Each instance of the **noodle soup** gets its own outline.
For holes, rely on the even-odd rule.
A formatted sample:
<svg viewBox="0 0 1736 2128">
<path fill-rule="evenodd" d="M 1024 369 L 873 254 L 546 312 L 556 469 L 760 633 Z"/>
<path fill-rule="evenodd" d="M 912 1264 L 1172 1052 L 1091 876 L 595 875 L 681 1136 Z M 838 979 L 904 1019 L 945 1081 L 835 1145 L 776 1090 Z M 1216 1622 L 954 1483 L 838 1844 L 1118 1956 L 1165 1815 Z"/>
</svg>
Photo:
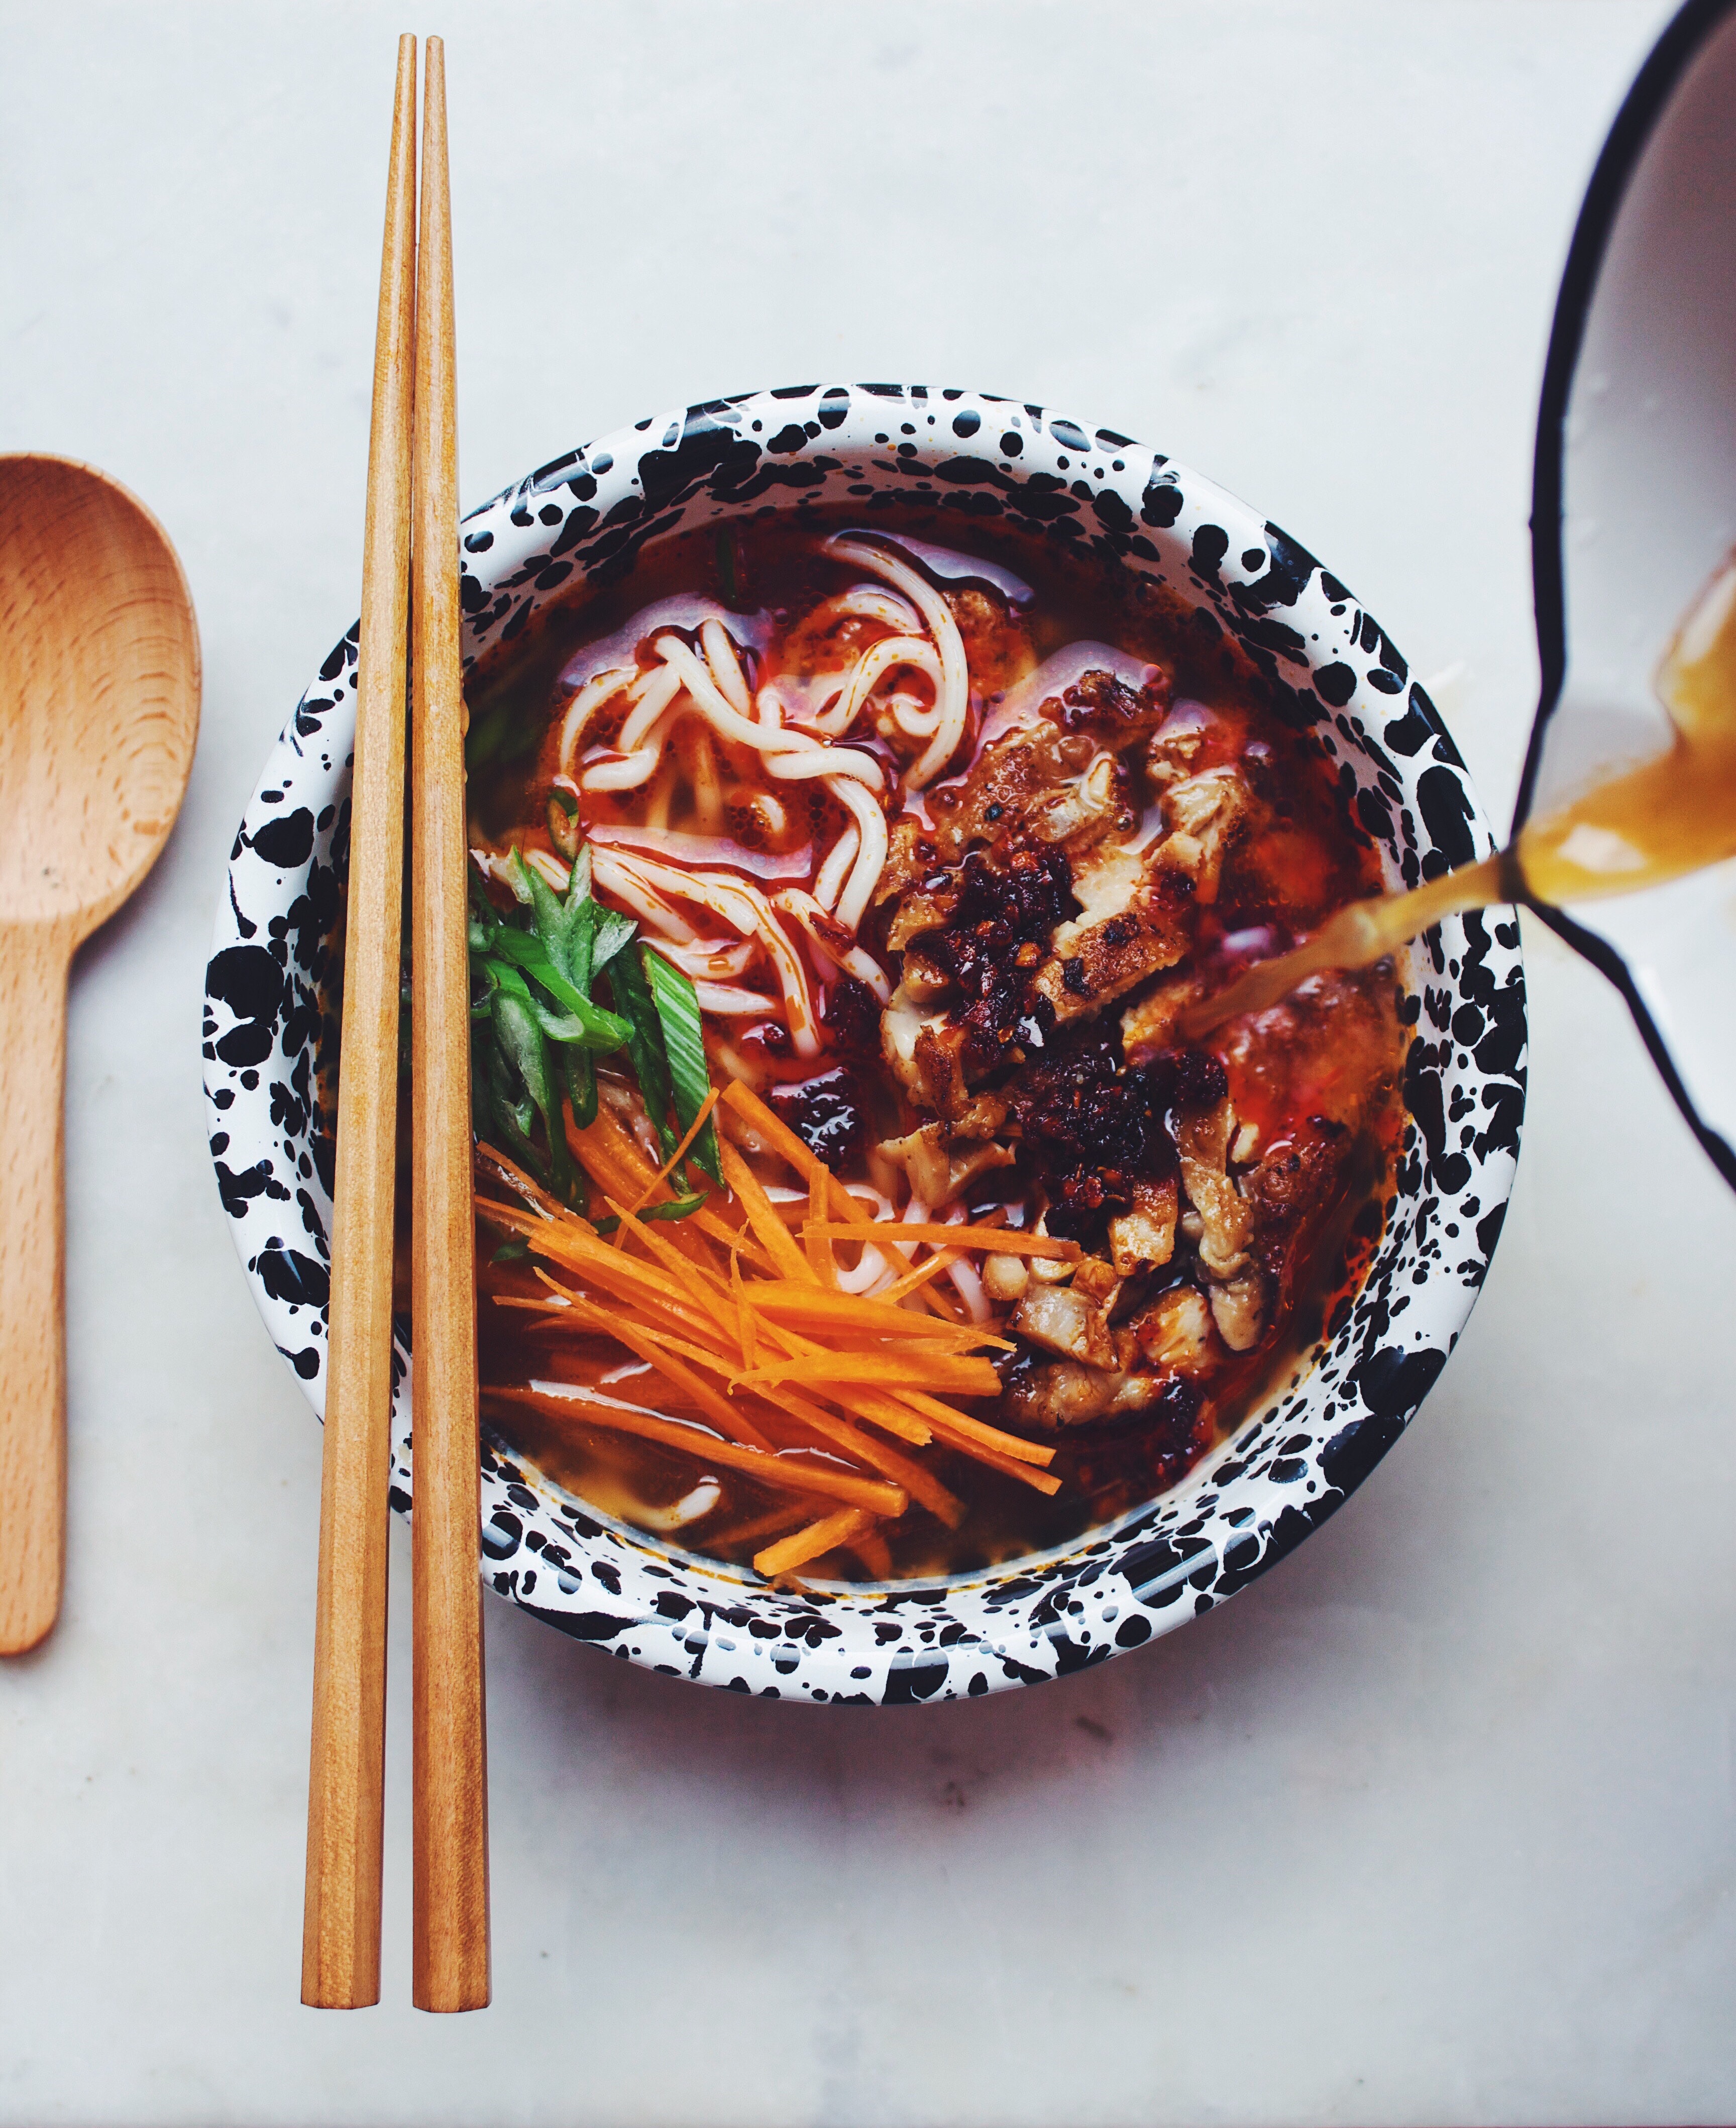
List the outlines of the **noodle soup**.
<svg viewBox="0 0 1736 2128">
<path fill-rule="evenodd" d="M 1283 951 L 1382 881 L 1377 857 L 1321 755 L 1275 711 L 1252 669 L 1160 587 L 999 530 L 959 550 L 957 521 L 910 510 L 873 521 L 740 518 L 650 547 L 627 578 L 555 607 L 471 676 L 481 1375 L 489 1422 L 553 1479 L 647 1534 L 770 1575 L 878 1580 L 967 1573 L 1059 1545 L 1172 1486 L 1335 1328 L 1378 1242 L 1400 1128 L 1403 1045 L 1392 968 L 1317 979 L 1283 1005 L 1188 1044 L 1177 1018 L 1236 967 Z"/>
</svg>

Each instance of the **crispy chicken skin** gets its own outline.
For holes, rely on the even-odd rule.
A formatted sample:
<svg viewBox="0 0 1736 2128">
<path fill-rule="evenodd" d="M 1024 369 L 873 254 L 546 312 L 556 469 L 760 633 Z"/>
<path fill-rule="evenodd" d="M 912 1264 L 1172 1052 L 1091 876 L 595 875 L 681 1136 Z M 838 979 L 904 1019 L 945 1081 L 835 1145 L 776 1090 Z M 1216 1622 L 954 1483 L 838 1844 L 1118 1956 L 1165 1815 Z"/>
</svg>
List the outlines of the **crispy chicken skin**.
<svg viewBox="0 0 1736 2128">
<path fill-rule="evenodd" d="M 984 748 L 966 774 L 930 793 L 927 829 L 901 822 L 878 895 L 879 935 L 889 955 L 902 954 L 901 979 L 880 1019 L 885 1062 L 927 1121 L 910 1139 L 881 1149 L 906 1168 L 922 1200 L 938 1209 L 991 1164 L 1017 1165 L 1053 1233 L 1077 1235 L 1086 1252 L 1075 1266 L 990 1257 L 983 1282 L 1019 1353 L 1004 1371 L 1004 1421 L 1043 1433 L 1097 1424 L 1181 1395 L 1192 1423 L 1221 1370 L 1259 1347 L 1282 1301 L 1290 1254 L 1341 1183 L 1345 1152 L 1396 1050 L 1392 1021 L 1356 982 L 1330 984 L 1235 1032 L 1224 1062 L 1180 1044 L 1176 1017 L 1206 986 L 1194 959 L 1208 911 L 1254 876 L 1243 855 L 1277 818 L 1269 784 L 1213 749 L 1212 715 L 1192 704 L 1171 716 L 1166 680 L 1138 690 L 1095 671 Z M 1232 1100 L 1226 1063 L 1257 1115 L 1293 1114 L 1302 1099 L 1309 1120 L 1272 1138 Z"/>
</svg>

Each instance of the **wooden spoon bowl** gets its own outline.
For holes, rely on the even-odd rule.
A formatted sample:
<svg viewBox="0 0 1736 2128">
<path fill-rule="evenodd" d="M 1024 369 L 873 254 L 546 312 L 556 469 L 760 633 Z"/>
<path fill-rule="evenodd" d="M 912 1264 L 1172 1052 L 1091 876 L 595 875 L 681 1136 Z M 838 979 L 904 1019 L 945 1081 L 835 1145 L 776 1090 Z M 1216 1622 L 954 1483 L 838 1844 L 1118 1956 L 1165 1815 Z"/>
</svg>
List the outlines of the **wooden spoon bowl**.
<svg viewBox="0 0 1736 2128">
<path fill-rule="evenodd" d="M 119 483 L 76 461 L 31 454 L 0 456 L 0 1351 L 8 1394 L 0 1416 L 0 1654 L 31 1648 L 50 1630 L 59 1608 L 64 1551 L 64 1425 L 62 1123 L 67 979 L 73 952 L 139 886 L 167 839 L 184 793 L 199 724 L 200 658 L 192 602 L 176 554 L 158 520 Z"/>
</svg>

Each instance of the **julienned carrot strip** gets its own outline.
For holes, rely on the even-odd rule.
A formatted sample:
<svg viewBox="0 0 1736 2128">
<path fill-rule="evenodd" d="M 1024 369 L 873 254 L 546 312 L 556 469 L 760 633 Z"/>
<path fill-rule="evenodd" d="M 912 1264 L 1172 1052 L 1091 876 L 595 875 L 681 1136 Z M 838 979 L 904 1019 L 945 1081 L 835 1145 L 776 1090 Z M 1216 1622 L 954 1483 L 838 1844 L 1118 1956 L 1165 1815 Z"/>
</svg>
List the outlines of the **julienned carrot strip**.
<svg viewBox="0 0 1736 2128">
<path fill-rule="evenodd" d="M 679 1284 L 685 1282 L 685 1289 L 705 1309 L 724 1337 L 729 1337 L 734 1313 L 733 1303 L 723 1284 L 708 1264 L 684 1255 L 666 1232 L 658 1231 L 662 1223 L 643 1224 L 634 1223 L 633 1236 Z"/>
<path fill-rule="evenodd" d="M 685 1156 L 693 1142 L 707 1123 L 719 1099 L 719 1089 L 711 1089 L 693 1122 L 671 1155 L 634 1202 L 622 1216 L 622 1223 L 616 1238 L 616 1247 L 624 1246 L 631 1225 L 658 1185 L 666 1184 L 671 1173 Z M 669 1201 L 673 1201 L 675 1194 L 671 1189 Z"/>
<path fill-rule="evenodd" d="M 843 1510 L 831 1515 L 757 1553 L 753 1561 L 756 1570 L 768 1579 L 790 1570 L 846 1543 L 872 1526 L 873 1517 L 860 1511 Z"/>
<path fill-rule="evenodd" d="M 825 1387 L 829 1384 L 942 1389 L 963 1394 L 994 1394 L 999 1389 L 999 1380 L 989 1361 L 942 1354 L 894 1355 L 837 1351 L 807 1357 L 785 1359 L 738 1376 L 738 1386 L 754 1387 L 784 1380 Z"/>
<path fill-rule="evenodd" d="M 821 1291 L 790 1281 L 758 1280 L 749 1290 L 752 1305 L 757 1312 L 790 1325 L 880 1333 L 891 1338 L 909 1337 L 946 1339 L 954 1334 L 947 1325 L 885 1303 L 878 1298 L 866 1299 L 842 1292 Z M 984 1342 L 1007 1343 L 973 1326 L 966 1327 L 966 1334 Z"/>
<path fill-rule="evenodd" d="M 757 1313 L 747 1301 L 745 1285 L 741 1275 L 739 1252 L 732 1252 L 730 1261 L 732 1290 L 736 1301 L 738 1340 L 742 1366 L 750 1369 L 756 1364 L 758 1343 Z"/>
<path fill-rule="evenodd" d="M 890 1304 L 921 1287 L 958 1260 L 958 1252 L 942 1249 L 888 1286 L 872 1295 L 872 1299 L 883 1304 Z"/>
<path fill-rule="evenodd" d="M 971 1456 L 973 1460 L 1050 1496 L 1059 1491 L 1061 1480 L 1053 1475 L 976 1443 L 960 1439 L 950 1441 L 943 1431 L 937 1427 L 937 1437 L 943 1442 Z"/>
<path fill-rule="evenodd" d="M 785 1502 L 774 1511 L 708 1533 L 707 1542 L 720 1556 L 727 1556 L 728 1548 L 752 1543 L 757 1540 L 792 1532 L 812 1510 L 799 1503 Z"/>
<path fill-rule="evenodd" d="M 770 1400 L 818 1435 L 868 1463 L 883 1476 L 901 1486 L 950 1527 L 956 1527 L 965 1514 L 964 1505 L 918 1462 L 896 1451 L 844 1419 L 835 1418 L 804 1398 L 782 1393 Z"/>
<path fill-rule="evenodd" d="M 802 1251 L 798 1247 L 741 1153 L 727 1138 L 721 1140 L 720 1151 L 726 1182 L 742 1204 L 749 1223 L 776 1271 L 785 1278 L 803 1284 L 813 1283 L 813 1271 Z"/>
<path fill-rule="evenodd" d="M 944 1323 L 954 1326 L 961 1326 L 969 1320 L 956 1304 L 931 1284 L 915 1289 L 914 1298 L 927 1312 Z"/>
<path fill-rule="evenodd" d="M 859 1385 L 847 1391 L 842 1400 L 847 1400 L 852 1417 L 869 1421 L 912 1445 L 927 1447 L 933 1439 L 932 1428 L 923 1420 L 889 1395 Z"/>
<path fill-rule="evenodd" d="M 828 1197 L 846 1233 L 855 1238 L 862 1228 L 873 1228 L 876 1223 L 856 1201 L 826 1165 L 742 1081 L 734 1080 L 726 1089 L 722 1099 L 776 1149 L 823 1197 Z"/>
<path fill-rule="evenodd" d="M 808 1222 L 803 1235 L 804 1249 L 818 1286 L 836 1292 L 838 1289 L 837 1271 L 830 1240 L 813 1229 L 826 1218 L 831 1183 L 830 1171 L 822 1167 L 809 1174 Z"/>
<path fill-rule="evenodd" d="M 703 1381 L 668 1349 L 671 1341 L 641 1324 L 623 1324 L 618 1313 L 575 1299 L 573 1307 L 575 1319 L 589 1318 L 593 1325 L 611 1336 L 676 1386 L 732 1438 L 744 1439 L 763 1451 L 769 1449 L 769 1442 L 746 1412 L 734 1406 Z M 688 1356 L 705 1361 L 702 1348 L 687 1347 Z"/>
<path fill-rule="evenodd" d="M 739 1444 L 678 1422 L 662 1418 L 578 1385 L 565 1386 L 557 1393 L 524 1387 L 486 1386 L 481 1392 L 484 1398 L 518 1404 L 553 1417 L 576 1418 L 653 1440 L 715 1465 L 740 1470 L 775 1487 L 836 1498 L 876 1516 L 897 1518 L 908 1504 L 902 1488 Z"/>
<path fill-rule="evenodd" d="M 711 1316 L 657 1266 L 613 1252 L 607 1244 L 570 1226 L 554 1227 L 552 1223 L 534 1226 L 525 1235 L 534 1254 L 545 1256 L 593 1280 L 615 1298 L 632 1304 L 652 1305 L 694 1328 L 702 1330 L 709 1325 Z"/>
<path fill-rule="evenodd" d="M 893 1564 L 889 1547 L 876 1527 L 871 1527 L 847 1541 L 847 1547 L 866 1568 L 870 1580 L 885 1583 L 893 1579 Z"/>
<path fill-rule="evenodd" d="M 1046 1466 L 1053 1461 L 1055 1451 L 991 1426 L 918 1390 L 899 1392 L 900 1400 L 939 1427 L 980 1443 L 983 1446 L 1021 1461 Z"/>
<path fill-rule="evenodd" d="M 1078 1261 L 1082 1253 L 1079 1242 L 1060 1237 L 1033 1235 L 997 1227 L 882 1222 L 874 1228 L 878 1238 L 887 1242 L 921 1242 L 946 1249 L 969 1249 L 1070 1262 Z M 859 1230 L 854 1226 L 828 1221 L 820 1230 L 834 1238 L 857 1238 Z"/>
<path fill-rule="evenodd" d="M 631 1133 L 606 1106 L 600 1106 L 595 1120 L 582 1132 L 569 1131 L 569 1142 L 594 1180 L 607 1194 L 630 1203 L 653 1173 L 648 1160 Z M 700 1253 L 700 1236 L 703 1235 L 728 1247 L 734 1238 L 732 1232 L 709 1207 L 703 1206 L 672 1226 L 681 1235 L 685 1253 Z"/>
</svg>

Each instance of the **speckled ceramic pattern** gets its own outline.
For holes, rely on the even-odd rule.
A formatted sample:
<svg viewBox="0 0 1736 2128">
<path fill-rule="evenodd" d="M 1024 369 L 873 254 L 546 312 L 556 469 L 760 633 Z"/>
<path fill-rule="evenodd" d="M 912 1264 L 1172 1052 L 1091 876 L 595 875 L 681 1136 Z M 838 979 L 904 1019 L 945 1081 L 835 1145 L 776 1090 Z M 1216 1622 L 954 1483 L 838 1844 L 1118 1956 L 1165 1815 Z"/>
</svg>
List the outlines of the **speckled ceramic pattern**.
<svg viewBox="0 0 1736 2128">
<path fill-rule="evenodd" d="M 1311 1369 L 1174 1491 L 1064 1551 L 983 1575 L 871 1591 L 774 1592 L 751 1575 L 665 1549 L 589 1510 L 496 1442 L 484 1444 L 482 1572 L 496 1591 L 574 1636 L 660 1671 L 771 1698 L 888 1704 L 976 1694 L 1072 1672 L 1141 1643 L 1224 1600 L 1283 1557 L 1335 1509 L 1398 1437 L 1441 1370 L 1470 1311 L 1499 1233 L 1516 1160 L 1525 1081 L 1525 1013 L 1516 923 L 1500 912 L 1447 922 L 1414 952 L 1406 1143 L 1384 1236 L 1367 1280 Z M 1280 530 L 1160 453 L 1035 406 L 955 389 L 837 385 L 792 387 L 708 403 L 643 421 L 544 466 L 464 521 L 466 659 L 515 634 L 576 575 L 621 576 L 648 540 L 730 513 L 854 502 L 866 521 L 909 496 L 956 514 L 958 545 L 1003 517 L 1119 567 L 1160 577 L 1195 608 L 1197 626 L 1236 637 L 1265 674 L 1276 707 L 1330 756 L 1393 882 L 1411 883 L 1493 847 L 1459 757 L 1401 654 L 1348 590 Z M 334 647 L 284 729 L 235 839 L 209 970 L 202 1042 L 214 1164 L 238 1247 L 267 1327 L 317 1410 L 323 1407 L 334 1118 L 321 1104 L 315 1060 L 335 1034 L 321 1007 L 339 924 L 346 857 L 357 629 Z M 410 1359 L 401 1342 L 395 1404 L 392 1503 L 410 1509 Z"/>
</svg>

